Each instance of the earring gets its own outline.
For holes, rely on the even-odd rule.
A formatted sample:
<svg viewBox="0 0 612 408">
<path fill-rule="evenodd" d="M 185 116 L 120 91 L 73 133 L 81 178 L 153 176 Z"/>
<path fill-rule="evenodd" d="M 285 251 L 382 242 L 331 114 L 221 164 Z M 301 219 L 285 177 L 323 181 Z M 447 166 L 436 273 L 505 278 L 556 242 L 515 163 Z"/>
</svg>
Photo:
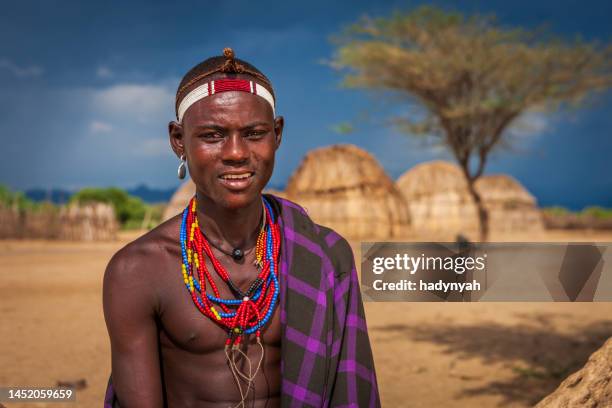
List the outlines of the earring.
<svg viewBox="0 0 612 408">
<path fill-rule="evenodd" d="M 180 179 L 184 179 L 186 175 L 185 155 L 181 155 L 180 159 L 181 161 L 178 167 L 178 171 L 177 171 L 179 180 Z"/>
</svg>

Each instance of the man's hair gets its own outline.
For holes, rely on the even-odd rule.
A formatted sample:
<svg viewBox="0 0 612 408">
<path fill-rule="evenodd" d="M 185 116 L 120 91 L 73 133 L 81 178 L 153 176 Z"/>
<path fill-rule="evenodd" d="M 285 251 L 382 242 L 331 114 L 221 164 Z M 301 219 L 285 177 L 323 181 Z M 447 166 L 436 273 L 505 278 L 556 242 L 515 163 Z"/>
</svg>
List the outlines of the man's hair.
<svg viewBox="0 0 612 408">
<path fill-rule="evenodd" d="M 230 74 L 244 74 L 252 76 L 262 82 L 270 92 L 275 99 L 273 88 L 269 79 L 259 70 L 251 64 L 243 60 L 235 58 L 235 52 L 230 48 L 225 48 L 222 55 L 209 58 L 198 64 L 188 71 L 182 79 L 177 89 L 176 96 L 175 110 L 178 112 L 178 106 L 180 102 L 185 95 L 186 91 L 190 86 L 204 78 L 220 72 Z"/>
</svg>

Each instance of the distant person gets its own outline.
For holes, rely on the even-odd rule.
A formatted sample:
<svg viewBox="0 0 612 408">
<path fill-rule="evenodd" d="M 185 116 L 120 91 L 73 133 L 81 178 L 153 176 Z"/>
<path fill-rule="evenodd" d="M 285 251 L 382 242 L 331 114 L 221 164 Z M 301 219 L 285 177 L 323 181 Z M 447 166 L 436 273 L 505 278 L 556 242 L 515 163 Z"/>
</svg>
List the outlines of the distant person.
<svg viewBox="0 0 612 408">
<path fill-rule="evenodd" d="M 380 407 L 377 383 L 352 250 L 346 240 L 330 229 L 314 223 L 298 204 L 262 192 L 273 172 L 275 154 L 281 142 L 284 118 L 275 114 L 275 94 L 269 79 L 251 64 L 235 58 L 233 50 L 226 48 L 223 56 L 212 57 L 192 68 L 181 81 L 176 94 L 176 120 L 169 124 L 170 145 L 180 161 L 179 178 L 185 177 L 187 167 L 197 192 L 184 211 L 121 249 L 111 259 L 104 277 L 104 312 L 112 349 L 112 373 L 105 399 L 105 407 Z"/>
</svg>

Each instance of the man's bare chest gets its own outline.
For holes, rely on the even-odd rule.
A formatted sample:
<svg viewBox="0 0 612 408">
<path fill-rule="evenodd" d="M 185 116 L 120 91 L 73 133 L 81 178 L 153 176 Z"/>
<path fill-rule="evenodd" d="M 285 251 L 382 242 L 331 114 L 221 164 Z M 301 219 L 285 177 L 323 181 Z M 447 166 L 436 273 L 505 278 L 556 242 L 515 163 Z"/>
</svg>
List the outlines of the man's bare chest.
<svg viewBox="0 0 612 408">
<path fill-rule="evenodd" d="M 200 354 L 223 350 L 228 335 L 226 329 L 214 322 L 200 311 L 194 302 L 191 294 L 185 286 L 180 270 L 180 264 L 177 256 L 175 265 L 164 265 L 165 272 L 162 276 L 160 284 L 160 305 L 158 318 L 160 327 L 160 339 L 162 346 L 178 348 L 191 353 Z M 236 286 L 244 291 L 255 279 L 260 271 L 253 265 L 251 260 L 247 258 L 243 264 L 235 264 L 230 261 L 222 260 L 223 265 Z M 262 340 L 264 345 L 280 347 L 280 317 L 278 302 L 271 318 L 262 330 Z M 207 259 L 206 266 L 221 298 L 235 300 L 237 296 L 216 272 L 211 263 Z M 206 292 L 213 295 L 212 284 L 205 279 Z M 195 296 L 201 296 L 197 290 Z M 236 309 L 230 307 L 229 312 Z"/>
</svg>

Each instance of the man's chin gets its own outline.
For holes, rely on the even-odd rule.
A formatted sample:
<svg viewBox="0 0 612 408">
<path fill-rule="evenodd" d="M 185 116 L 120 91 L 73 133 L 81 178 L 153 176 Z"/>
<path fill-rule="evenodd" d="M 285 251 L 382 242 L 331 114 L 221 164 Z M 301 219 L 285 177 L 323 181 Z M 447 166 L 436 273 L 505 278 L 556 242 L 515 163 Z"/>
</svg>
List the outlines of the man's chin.
<svg viewBox="0 0 612 408">
<path fill-rule="evenodd" d="M 261 194 L 263 190 L 263 186 L 259 183 L 253 184 L 244 189 L 229 188 L 220 184 L 209 186 L 213 188 L 197 188 L 197 190 L 209 200 L 215 203 L 216 206 L 230 210 L 237 210 L 251 206 L 254 201 L 260 200 Z"/>
<path fill-rule="evenodd" d="M 258 200 L 261 193 L 261 191 L 248 189 L 249 190 L 237 191 L 228 191 L 223 194 L 221 202 L 224 207 L 231 210 L 237 210 L 248 207 L 256 200 Z"/>
</svg>

